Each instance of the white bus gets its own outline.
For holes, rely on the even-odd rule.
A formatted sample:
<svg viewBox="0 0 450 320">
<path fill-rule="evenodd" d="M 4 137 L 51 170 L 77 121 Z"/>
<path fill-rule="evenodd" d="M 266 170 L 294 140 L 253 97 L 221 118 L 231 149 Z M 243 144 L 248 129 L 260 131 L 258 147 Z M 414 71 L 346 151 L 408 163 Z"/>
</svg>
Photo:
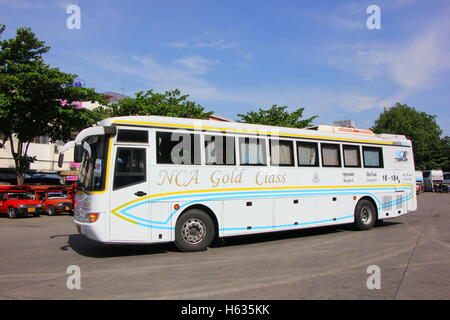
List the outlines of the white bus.
<svg viewBox="0 0 450 320">
<path fill-rule="evenodd" d="M 89 238 L 105 243 L 151 243 L 174 242 L 181 251 L 196 251 L 206 249 L 214 238 L 257 233 L 354 223 L 361 230 L 371 229 L 377 220 L 397 217 L 416 210 L 415 172 L 411 142 L 401 135 L 374 134 L 369 130 L 322 126 L 305 129 L 286 128 L 238 123 L 151 116 L 106 118 L 96 126 L 81 131 L 76 138 L 61 149 L 61 154 L 75 145 L 75 161 L 81 161 L 74 219 L 79 232 Z"/>
</svg>

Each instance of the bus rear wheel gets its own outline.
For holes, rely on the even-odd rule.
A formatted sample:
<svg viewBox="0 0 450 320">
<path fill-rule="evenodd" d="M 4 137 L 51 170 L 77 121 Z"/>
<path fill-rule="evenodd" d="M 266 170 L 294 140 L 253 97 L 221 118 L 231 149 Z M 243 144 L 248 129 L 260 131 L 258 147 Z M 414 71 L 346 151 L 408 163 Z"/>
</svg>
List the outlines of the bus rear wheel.
<svg viewBox="0 0 450 320">
<path fill-rule="evenodd" d="M 355 220 L 354 224 L 357 229 L 362 230 L 368 230 L 372 228 L 375 224 L 377 219 L 376 214 L 376 209 L 371 201 L 363 199 L 356 204 L 355 210 Z"/>
<path fill-rule="evenodd" d="M 175 235 L 175 246 L 181 251 L 203 251 L 210 245 L 214 238 L 215 229 L 212 219 L 205 212 L 198 209 L 191 209 L 181 215 L 176 222 Z"/>
</svg>

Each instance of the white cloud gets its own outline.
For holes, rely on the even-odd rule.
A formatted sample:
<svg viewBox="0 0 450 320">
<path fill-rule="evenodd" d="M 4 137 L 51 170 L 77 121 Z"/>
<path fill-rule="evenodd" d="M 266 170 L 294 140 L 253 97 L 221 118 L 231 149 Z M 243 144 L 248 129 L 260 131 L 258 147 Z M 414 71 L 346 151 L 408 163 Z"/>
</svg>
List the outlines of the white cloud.
<svg viewBox="0 0 450 320">
<path fill-rule="evenodd" d="M 191 73 L 196 75 L 205 74 L 208 72 L 211 65 L 214 65 L 219 63 L 220 62 L 216 59 L 213 60 L 198 56 L 188 56 L 190 57 L 186 57 L 178 59 L 174 61 L 175 63 L 184 67 L 189 70 L 190 70 Z"/>
<path fill-rule="evenodd" d="M 228 49 L 235 48 L 239 46 L 239 42 L 237 41 L 233 41 L 229 42 L 222 39 L 218 39 L 220 40 L 216 40 L 207 42 L 202 41 L 192 42 L 176 42 L 168 43 L 169 48 L 170 47 L 177 48 L 201 48 L 222 49 Z"/>
<path fill-rule="evenodd" d="M 189 94 L 195 99 L 199 99 L 206 100 L 211 99 L 217 95 L 217 88 L 203 77 L 210 69 L 210 67 L 218 63 L 218 60 L 212 60 L 198 56 L 181 58 L 173 61 L 161 61 L 151 55 L 142 56 L 140 55 L 134 55 L 130 57 L 97 53 L 98 54 L 83 57 L 90 62 L 107 70 L 125 74 L 138 80 L 142 83 L 142 87 L 146 89 L 153 89 L 157 91 L 163 91 L 176 89 L 180 89 L 182 93 Z"/>
<path fill-rule="evenodd" d="M 336 46 L 328 49 L 327 54 L 330 58 L 326 58 L 329 65 L 335 68 L 356 74 L 360 78 L 367 81 L 391 81 L 393 84 L 392 88 L 395 93 L 387 97 L 354 97 L 360 107 L 355 106 L 355 110 L 367 110 L 372 103 L 374 107 L 382 108 L 406 99 L 419 91 L 431 88 L 438 83 L 443 72 L 450 68 L 450 62 L 448 58 L 450 54 L 450 25 L 445 14 L 441 17 L 437 17 L 432 24 L 407 40 L 391 44 L 361 44 L 363 43 Z M 351 99 L 347 106 L 352 106 Z"/>
</svg>

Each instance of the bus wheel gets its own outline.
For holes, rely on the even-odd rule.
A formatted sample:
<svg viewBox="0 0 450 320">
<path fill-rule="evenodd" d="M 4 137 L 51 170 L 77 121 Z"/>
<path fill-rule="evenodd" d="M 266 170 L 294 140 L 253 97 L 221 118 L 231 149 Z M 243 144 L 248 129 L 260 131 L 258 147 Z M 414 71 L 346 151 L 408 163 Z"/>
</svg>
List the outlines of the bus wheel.
<svg viewBox="0 0 450 320">
<path fill-rule="evenodd" d="M 8 217 L 11 219 L 13 219 L 17 217 L 17 216 L 15 208 L 11 207 L 9 207 L 8 210 Z"/>
<path fill-rule="evenodd" d="M 354 225 L 360 230 L 368 230 L 372 228 L 375 224 L 376 220 L 376 210 L 374 206 L 371 201 L 363 199 L 358 202 L 355 209 L 355 221 Z"/>
<path fill-rule="evenodd" d="M 49 216 L 54 216 L 55 214 L 55 210 L 53 206 L 49 206 L 47 212 Z"/>
<path fill-rule="evenodd" d="M 206 213 L 198 209 L 191 209 L 180 216 L 176 223 L 175 236 L 175 244 L 178 249 L 182 251 L 203 251 L 210 245 L 214 238 L 215 230 L 213 221 Z"/>
</svg>

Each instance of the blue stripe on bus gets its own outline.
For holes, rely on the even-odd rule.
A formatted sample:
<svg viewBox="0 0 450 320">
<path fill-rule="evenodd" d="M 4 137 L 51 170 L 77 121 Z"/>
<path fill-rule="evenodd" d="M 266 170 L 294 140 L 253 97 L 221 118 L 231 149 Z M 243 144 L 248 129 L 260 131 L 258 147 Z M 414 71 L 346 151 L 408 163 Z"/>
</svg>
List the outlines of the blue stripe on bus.
<svg viewBox="0 0 450 320">
<path fill-rule="evenodd" d="M 298 224 L 287 224 L 283 225 L 267 226 L 262 226 L 252 227 L 252 230 L 256 230 L 277 228 L 296 227 L 304 225 L 318 224 L 323 223 L 336 221 L 338 220 L 349 219 L 354 217 L 354 215 L 350 215 L 346 216 L 340 217 L 333 219 L 329 219 L 317 221 L 300 223 Z M 151 228 L 164 229 L 169 230 L 173 230 L 176 228 L 170 227 L 165 227 L 150 225 L 149 224 L 137 223 L 138 225 Z M 218 230 L 223 231 L 230 231 L 237 230 L 235 231 L 243 230 L 247 230 L 247 227 L 238 227 L 234 228 L 221 228 Z"/>
<path fill-rule="evenodd" d="M 216 193 L 214 198 L 198 199 L 182 204 L 178 210 L 172 212 L 165 221 L 154 221 L 137 217 L 127 212 L 128 210 L 144 204 L 159 201 L 193 197 L 193 195 L 175 196 L 152 199 L 146 200 L 125 208 L 119 212 L 124 215 L 137 220 L 148 223 L 164 225 L 168 223 L 173 216 L 183 208 L 191 204 L 206 201 L 232 199 L 259 198 L 269 197 L 296 196 L 323 195 L 352 194 L 359 194 L 370 195 L 374 197 L 376 201 L 380 204 L 379 199 L 373 194 L 365 192 L 364 193 L 358 192 L 343 192 L 342 189 L 325 189 L 312 193 L 305 193 L 310 190 L 280 190 L 258 191 L 223 193 Z M 409 196 L 405 196 L 400 199 L 393 201 L 381 204 L 380 210 L 408 200 Z M 358 190 L 368 190 L 373 189 L 377 190 L 388 189 L 394 189 L 397 187 L 383 188 L 372 187 L 374 188 L 365 188 L 345 189 L 345 191 Z M 260 195 L 233 197 L 216 197 L 220 195 L 232 195 L 253 194 L 257 194 L 262 193 L 265 195 Z M 206 193 L 204 194 L 194 195 L 200 197 L 212 195 Z M 337 193 L 324 193 L 324 191 L 342 191 Z M 142 225 L 140 222 L 136 224 Z M 169 228 L 167 227 L 159 227 L 162 228 Z M 294 193 L 296 192 L 302 192 L 300 193 Z"/>
<path fill-rule="evenodd" d="M 190 201 L 181 205 L 179 209 L 172 212 L 165 221 L 154 221 L 137 217 L 127 212 L 125 212 L 133 207 L 137 207 L 135 205 L 131 207 L 127 207 L 119 211 L 120 213 L 137 220 L 149 223 L 161 224 L 163 225 L 168 223 L 174 214 L 175 214 L 185 207 L 194 203 L 202 202 L 206 201 L 225 200 L 239 199 L 262 198 L 267 198 L 268 196 L 275 197 L 280 197 L 286 195 L 269 195 L 266 194 L 262 195 L 258 195 L 238 197 L 239 196 L 225 197 L 217 197 L 202 199 L 198 199 Z M 370 195 L 376 197 L 375 195 L 369 193 L 363 192 L 364 193 L 358 192 L 351 192 L 329 193 L 317 192 L 315 193 L 288 194 L 291 196 L 301 196 L 322 195 L 357 194 Z"/>
</svg>

